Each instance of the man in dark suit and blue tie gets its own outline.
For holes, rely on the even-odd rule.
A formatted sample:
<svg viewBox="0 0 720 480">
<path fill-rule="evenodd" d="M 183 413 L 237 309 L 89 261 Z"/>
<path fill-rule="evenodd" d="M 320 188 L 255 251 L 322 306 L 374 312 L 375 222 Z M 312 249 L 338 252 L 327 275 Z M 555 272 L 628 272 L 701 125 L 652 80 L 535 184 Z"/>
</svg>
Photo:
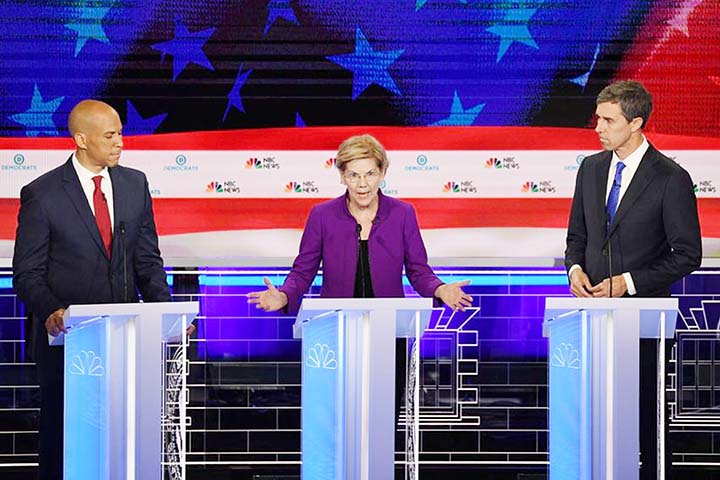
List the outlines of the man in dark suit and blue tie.
<svg viewBox="0 0 720 480">
<path fill-rule="evenodd" d="M 565 259 L 572 293 L 579 297 L 619 297 L 623 296 L 656 297 L 670 296 L 670 285 L 700 267 L 702 255 L 701 237 L 693 183 L 687 171 L 653 147 L 642 134 L 652 109 L 652 97 L 641 84 L 631 81 L 622 81 L 610 85 L 601 91 L 596 100 L 597 131 L 604 151 L 585 158 L 578 172 L 569 221 Z M 640 419 L 641 479 L 656 479 L 658 470 L 655 405 L 657 354 L 656 340 L 642 340 L 640 348 Z M 665 462 L 666 478 L 670 478 L 671 454 L 667 440 L 665 446 Z"/>
<path fill-rule="evenodd" d="M 65 164 L 41 176 L 22 189 L 13 263 L 13 282 L 15 290 L 33 318 L 34 346 L 41 397 L 39 448 L 40 479 L 62 479 L 63 461 L 63 348 L 48 346 L 48 334 L 55 336 L 66 331 L 63 321 L 64 309 L 73 304 L 137 302 L 139 291 L 144 301 L 171 301 L 159 248 L 147 180 L 142 172 L 118 165 L 123 145 L 121 121 L 116 111 L 104 102 L 85 100 L 76 105 L 69 115 L 69 130 L 77 148 Z"/>
</svg>

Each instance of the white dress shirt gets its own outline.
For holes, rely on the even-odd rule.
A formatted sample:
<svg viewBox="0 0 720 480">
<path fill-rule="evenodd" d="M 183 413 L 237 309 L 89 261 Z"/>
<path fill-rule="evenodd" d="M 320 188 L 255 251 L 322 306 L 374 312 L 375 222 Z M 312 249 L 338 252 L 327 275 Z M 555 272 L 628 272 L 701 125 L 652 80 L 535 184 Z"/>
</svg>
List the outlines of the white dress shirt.
<svg viewBox="0 0 720 480">
<path fill-rule="evenodd" d="M 618 200 L 618 210 L 623 197 L 638 168 L 643 157 L 649 148 L 649 144 L 644 136 L 642 142 L 638 148 L 630 154 L 623 160 L 620 159 L 615 151 L 613 151 L 612 158 L 609 169 L 606 190 L 606 204 L 613 184 L 618 162 L 622 161 L 625 165 L 622 174 L 620 190 Z M 624 271 L 623 275 L 627 288 L 628 294 L 632 296 L 637 294 L 631 274 Z M 576 264 L 571 267 L 568 273 L 569 278 L 572 275 L 573 271 L 582 266 Z"/>
<path fill-rule="evenodd" d="M 80 164 L 73 152 L 72 159 L 72 163 L 78 177 L 84 193 L 93 214 L 95 216 L 93 197 L 95 186 L 93 178 L 98 175 L 102 176 L 101 189 L 107 201 L 110 218 L 111 229 L 114 229 L 114 210 L 113 191 L 111 179 L 107 168 L 103 168 L 99 173 L 95 173 Z"/>
</svg>

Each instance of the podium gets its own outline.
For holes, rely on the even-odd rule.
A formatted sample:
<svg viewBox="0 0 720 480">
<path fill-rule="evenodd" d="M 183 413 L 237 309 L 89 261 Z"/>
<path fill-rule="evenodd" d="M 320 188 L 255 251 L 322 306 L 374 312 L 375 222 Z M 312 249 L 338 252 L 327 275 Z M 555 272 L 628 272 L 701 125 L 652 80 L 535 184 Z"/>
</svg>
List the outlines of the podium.
<svg viewBox="0 0 720 480">
<path fill-rule="evenodd" d="M 406 439 L 408 477 L 417 478 L 418 451 L 416 447 L 419 406 L 419 358 L 418 341 L 429 323 L 433 310 L 433 301 L 429 298 L 321 299 L 304 299 L 294 327 L 294 337 L 302 339 L 302 460 L 301 479 L 306 480 L 374 480 L 394 478 L 395 426 L 395 337 L 408 337 L 413 345 L 409 369 L 407 413 L 408 433 Z"/>
<path fill-rule="evenodd" d="M 673 298 L 546 298 L 543 335 L 549 338 L 548 362 L 549 374 L 549 480 L 574 479 L 582 480 L 603 479 L 633 480 L 639 478 L 639 339 L 644 338 L 659 338 L 658 365 L 658 429 L 658 479 L 664 478 L 664 416 L 665 338 L 673 338 L 679 302 Z"/>
<path fill-rule="evenodd" d="M 69 333 L 57 337 L 51 344 L 65 344 L 64 435 L 64 479 L 184 479 L 186 403 L 186 327 L 198 312 L 198 302 L 164 302 L 85 305 L 72 305 L 66 310 L 64 320 Z"/>
</svg>

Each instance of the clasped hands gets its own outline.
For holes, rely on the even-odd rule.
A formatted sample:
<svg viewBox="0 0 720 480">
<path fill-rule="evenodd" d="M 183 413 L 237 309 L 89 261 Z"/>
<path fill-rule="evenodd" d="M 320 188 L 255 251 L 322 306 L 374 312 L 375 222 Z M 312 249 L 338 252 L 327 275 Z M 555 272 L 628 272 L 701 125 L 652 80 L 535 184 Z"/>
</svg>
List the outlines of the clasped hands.
<svg viewBox="0 0 720 480">
<path fill-rule="evenodd" d="M 608 278 L 593 286 L 590 281 L 588 276 L 579 267 L 572 272 L 570 279 L 571 293 L 577 297 L 595 298 L 610 297 L 610 282 Z M 627 291 L 627 285 L 623 275 L 616 275 L 612 277 L 612 297 L 622 297 Z"/>
</svg>

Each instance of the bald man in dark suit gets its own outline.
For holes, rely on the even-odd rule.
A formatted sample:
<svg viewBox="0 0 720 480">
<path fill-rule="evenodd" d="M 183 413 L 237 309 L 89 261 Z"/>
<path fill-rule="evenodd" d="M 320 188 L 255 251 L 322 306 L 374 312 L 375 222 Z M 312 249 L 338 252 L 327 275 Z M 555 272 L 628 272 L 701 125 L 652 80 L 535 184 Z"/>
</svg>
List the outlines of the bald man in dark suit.
<svg viewBox="0 0 720 480">
<path fill-rule="evenodd" d="M 121 121 L 116 111 L 106 103 L 86 99 L 73 108 L 69 118 L 69 129 L 77 148 L 64 164 L 41 176 L 22 189 L 13 263 L 13 283 L 18 295 L 32 315 L 34 327 L 34 344 L 41 397 L 39 456 L 41 479 L 62 479 L 63 472 L 63 348 L 48 346 L 48 334 L 55 336 L 66 331 L 63 321 L 64 309 L 73 304 L 137 302 L 139 291 L 144 301 L 171 301 L 159 248 L 147 179 L 142 172 L 118 165 L 123 145 Z"/>
</svg>

